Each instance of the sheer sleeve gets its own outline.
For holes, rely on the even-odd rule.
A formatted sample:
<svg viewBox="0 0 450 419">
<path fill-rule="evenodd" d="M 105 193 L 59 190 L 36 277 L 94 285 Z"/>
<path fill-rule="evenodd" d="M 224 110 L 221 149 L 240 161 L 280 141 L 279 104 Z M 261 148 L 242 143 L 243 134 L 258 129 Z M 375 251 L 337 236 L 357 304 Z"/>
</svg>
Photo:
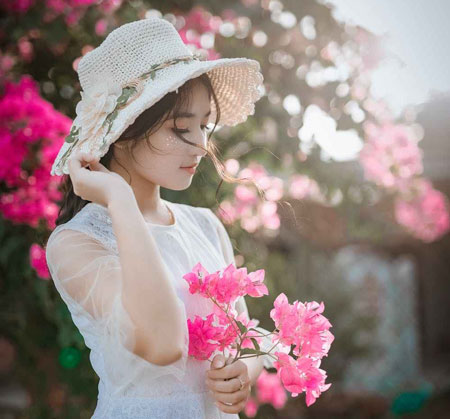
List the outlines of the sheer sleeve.
<svg viewBox="0 0 450 419">
<path fill-rule="evenodd" d="M 236 266 L 232 244 L 228 234 L 224 226 L 218 217 L 208 208 L 208 212 L 213 221 L 216 226 L 219 236 L 223 254 L 227 265 L 231 263 Z M 237 301 L 235 307 L 238 313 L 246 313 L 247 318 L 250 318 L 247 305 L 244 297 L 242 296 Z M 272 335 L 263 337 L 260 346 L 261 350 L 268 352 L 274 345 L 271 340 Z M 273 367 L 273 363 L 275 359 L 268 355 L 264 355 L 263 358 L 264 367 L 268 369 Z M 271 350 L 272 355 L 276 351 L 287 352 L 286 348 L 279 345 Z M 269 334 L 269 331 L 259 326 L 254 327 L 264 334 Z"/>
<path fill-rule="evenodd" d="M 122 272 L 119 256 L 105 247 L 97 240 L 82 232 L 70 229 L 63 229 L 52 233 L 47 243 L 46 250 L 47 263 L 55 286 L 68 307 L 76 324 L 86 328 L 80 331 L 84 336 L 94 334 L 92 350 L 98 350 L 104 358 L 104 372 L 114 394 L 123 390 L 130 384 L 144 376 L 147 381 L 163 376 L 173 376 L 180 380 L 185 376 L 188 342 L 187 320 L 184 318 L 186 340 L 182 358 L 169 365 L 162 366 L 151 363 L 133 353 L 135 342 L 135 327 L 122 303 Z M 184 303 L 179 300 L 183 307 L 182 311 L 185 315 Z"/>
</svg>

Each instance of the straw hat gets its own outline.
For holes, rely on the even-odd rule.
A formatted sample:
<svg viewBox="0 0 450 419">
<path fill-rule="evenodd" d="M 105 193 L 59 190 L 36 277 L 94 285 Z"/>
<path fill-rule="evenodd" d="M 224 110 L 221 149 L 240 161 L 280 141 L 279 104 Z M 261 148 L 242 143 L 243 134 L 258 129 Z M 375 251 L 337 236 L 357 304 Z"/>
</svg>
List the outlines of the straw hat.
<svg viewBox="0 0 450 419">
<path fill-rule="evenodd" d="M 258 61 L 245 58 L 225 58 L 214 60 L 206 60 L 195 54 L 185 45 L 173 24 L 163 18 L 152 17 L 122 25 L 111 32 L 101 45 L 84 55 L 79 62 L 77 70 L 82 90 L 81 98 L 76 107 L 76 115 L 69 134 L 66 138 L 52 166 L 51 175 L 68 174 L 68 160 L 75 150 L 80 149 L 84 152 L 89 152 L 99 158 L 106 154 L 110 145 L 117 140 L 126 128 L 133 123 L 140 114 L 158 101 L 169 92 L 176 90 L 188 80 L 199 76 L 205 72 L 209 75 L 219 103 L 221 113 L 218 125 L 233 126 L 245 121 L 249 115 L 254 115 L 254 103 L 262 97 L 261 88 L 263 78 Z M 215 122 L 216 114 L 215 102 L 211 100 L 211 120 Z"/>
</svg>

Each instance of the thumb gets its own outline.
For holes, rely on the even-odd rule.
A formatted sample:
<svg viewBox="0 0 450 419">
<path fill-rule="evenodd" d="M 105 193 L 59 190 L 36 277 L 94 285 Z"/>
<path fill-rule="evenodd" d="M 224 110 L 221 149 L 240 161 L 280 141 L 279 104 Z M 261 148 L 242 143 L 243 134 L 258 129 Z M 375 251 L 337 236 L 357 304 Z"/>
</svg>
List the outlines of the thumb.
<svg viewBox="0 0 450 419">
<path fill-rule="evenodd" d="M 211 369 L 222 368 L 225 364 L 225 357 L 222 355 L 224 354 L 218 353 L 213 359 L 211 365 Z"/>
</svg>

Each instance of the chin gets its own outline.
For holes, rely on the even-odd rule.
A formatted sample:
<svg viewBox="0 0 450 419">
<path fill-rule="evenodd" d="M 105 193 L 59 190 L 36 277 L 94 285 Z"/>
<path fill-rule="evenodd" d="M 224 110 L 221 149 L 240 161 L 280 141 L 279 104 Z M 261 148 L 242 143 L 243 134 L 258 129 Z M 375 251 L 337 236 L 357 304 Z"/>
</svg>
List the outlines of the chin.
<svg viewBox="0 0 450 419">
<path fill-rule="evenodd" d="M 177 191 L 181 191 L 186 189 L 190 186 L 192 182 L 192 177 L 190 180 L 182 182 L 169 184 L 161 184 L 160 186 L 166 189 Z"/>
</svg>

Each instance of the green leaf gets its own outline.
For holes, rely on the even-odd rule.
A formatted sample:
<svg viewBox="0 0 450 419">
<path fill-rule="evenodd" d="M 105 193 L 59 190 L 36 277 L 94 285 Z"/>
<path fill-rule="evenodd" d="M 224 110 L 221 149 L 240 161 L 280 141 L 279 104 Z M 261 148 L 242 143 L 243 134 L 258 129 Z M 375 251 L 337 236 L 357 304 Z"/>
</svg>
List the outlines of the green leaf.
<svg viewBox="0 0 450 419">
<path fill-rule="evenodd" d="M 258 343 L 255 338 L 250 338 L 252 341 L 256 350 L 260 350 L 260 347 Z"/>
<path fill-rule="evenodd" d="M 236 321 L 241 332 L 242 333 L 243 333 L 247 332 L 247 328 L 246 327 L 242 322 L 238 321 Z"/>
<path fill-rule="evenodd" d="M 250 348 L 244 348 L 240 350 L 240 355 L 253 355 L 258 353 L 258 351 L 254 349 Z"/>
<path fill-rule="evenodd" d="M 123 88 L 121 96 L 118 98 L 116 107 L 119 106 L 121 106 L 127 102 L 132 95 L 136 92 L 136 88 L 133 86 L 128 86 Z"/>
<path fill-rule="evenodd" d="M 73 126 L 69 134 L 66 136 L 65 141 L 65 142 L 70 143 L 74 142 L 75 140 L 78 136 L 80 129 L 80 127 Z"/>
</svg>

